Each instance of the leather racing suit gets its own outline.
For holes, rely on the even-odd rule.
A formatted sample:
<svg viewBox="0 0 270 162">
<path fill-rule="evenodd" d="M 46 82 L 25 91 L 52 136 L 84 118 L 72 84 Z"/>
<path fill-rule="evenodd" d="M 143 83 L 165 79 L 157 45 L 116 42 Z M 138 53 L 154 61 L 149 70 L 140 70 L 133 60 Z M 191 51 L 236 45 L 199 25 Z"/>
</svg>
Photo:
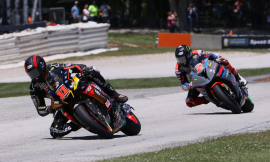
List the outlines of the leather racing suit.
<svg viewBox="0 0 270 162">
<path fill-rule="evenodd" d="M 182 85 L 182 89 L 186 91 L 189 91 L 186 99 L 186 103 L 188 107 L 192 107 L 203 104 L 208 104 L 209 102 L 204 96 L 200 97 L 198 97 L 200 93 L 200 92 L 195 89 L 190 89 L 192 88 L 191 85 L 190 85 L 187 77 L 191 78 L 191 76 L 190 74 L 192 70 L 198 63 L 202 63 L 204 59 L 208 58 L 209 60 L 213 60 L 213 61 L 219 58 L 221 58 L 221 62 L 220 63 L 224 65 L 227 69 L 231 71 L 232 73 L 236 78 L 238 81 L 239 76 L 237 71 L 231 65 L 226 59 L 220 57 L 222 56 L 218 55 L 220 54 L 210 53 L 200 50 L 196 50 L 192 51 L 192 57 L 189 62 L 188 67 L 184 67 L 177 63 L 175 69 L 175 73 L 177 77 L 180 81 Z"/>
</svg>

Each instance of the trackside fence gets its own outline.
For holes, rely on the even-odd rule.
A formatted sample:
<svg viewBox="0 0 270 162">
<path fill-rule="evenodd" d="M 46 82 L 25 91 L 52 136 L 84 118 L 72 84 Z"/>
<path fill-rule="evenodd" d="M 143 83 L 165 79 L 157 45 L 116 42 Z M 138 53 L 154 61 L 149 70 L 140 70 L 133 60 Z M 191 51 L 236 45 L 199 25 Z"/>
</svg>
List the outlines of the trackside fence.
<svg viewBox="0 0 270 162">
<path fill-rule="evenodd" d="M 108 32 L 109 24 L 98 24 L 94 22 L 90 22 L 86 23 L 81 23 L 69 25 L 65 25 L 49 26 L 44 28 L 40 28 L 25 30 L 21 32 L 17 33 L 12 33 L 0 35 L 0 64 L 5 64 L 17 62 L 24 60 L 30 56 L 33 55 L 47 56 L 52 55 L 83 51 L 100 48 L 106 48 L 107 46 Z"/>
</svg>

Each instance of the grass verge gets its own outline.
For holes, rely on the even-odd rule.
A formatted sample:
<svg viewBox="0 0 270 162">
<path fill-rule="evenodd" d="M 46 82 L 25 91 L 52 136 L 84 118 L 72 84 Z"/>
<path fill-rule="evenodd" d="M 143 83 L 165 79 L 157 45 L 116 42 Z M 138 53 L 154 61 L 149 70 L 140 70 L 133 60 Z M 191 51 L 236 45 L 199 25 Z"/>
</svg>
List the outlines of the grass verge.
<svg viewBox="0 0 270 162">
<path fill-rule="evenodd" d="M 109 33 L 108 42 L 109 45 L 117 45 L 124 46 L 126 47 L 119 47 L 119 51 L 112 51 L 101 53 L 97 55 L 91 55 L 79 57 L 74 57 L 52 61 L 52 62 L 49 63 L 56 62 L 64 62 L 68 61 L 85 60 L 91 59 L 99 57 L 120 56 L 140 55 L 145 54 L 160 54 L 168 52 L 174 52 L 176 48 L 160 48 L 162 47 L 156 48 L 153 46 L 155 46 L 156 39 L 159 35 L 154 33 L 144 34 L 127 34 L 113 33 Z M 205 51 L 226 52 L 246 52 L 265 53 L 269 53 L 270 51 L 267 49 L 221 49 L 223 50 L 217 49 L 200 49 Z M 127 45 L 131 45 L 140 46 L 136 48 L 126 46 Z M 141 48 L 146 46 L 150 46 L 154 47 L 155 48 Z"/>
<path fill-rule="evenodd" d="M 132 89 L 147 88 L 168 87 L 180 86 L 179 80 L 175 77 L 164 77 L 162 78 L 146 78 L 126 79 L 120 79 L 108 80 L 113 86 L 116 89 Z M 18 96 L 29 95 L 29 83 L 23 82 L 21 83 L 0 83 L 0 98 L 9 97 L 14 97 Z M 258 69 L 242 69 L 238 70 L 240 74 L 244 77 L 266 74 L 270 73 L 270 68 L 262 68 Z"/>
<path fill-rule="evenodd" d="M 164 149 L 159 151 L 134 155 L 112 159 L 104 160 L 104 162 L 122 162 L 126 161 L 141 162 L 154 162 L 156 161 L 161 162 L 176 161 L 187 162 L 205 161 L 226 162 L 230 161 L 241 162 L 262 162 L 269 161 L 270 157 L 270 143 L 269 145 L 270 137 L 270 131 L 266 131 L 264 132 L 235 135 L 217 138 L 218 139 L 209 140 L 192 144 L 189 144 L 185 146 L 181 146 L 173 148 Z"/>
</svg>

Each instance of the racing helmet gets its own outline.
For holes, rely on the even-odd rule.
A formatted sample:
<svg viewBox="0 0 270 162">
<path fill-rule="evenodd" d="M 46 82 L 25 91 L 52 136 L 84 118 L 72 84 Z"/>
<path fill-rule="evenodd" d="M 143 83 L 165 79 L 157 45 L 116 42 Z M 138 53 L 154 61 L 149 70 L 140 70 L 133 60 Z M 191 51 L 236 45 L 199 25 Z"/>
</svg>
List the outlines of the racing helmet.
<svg viewBox="0 0 270 162">
<path fill-rule="evenodd" d="M 175 51 L 175 56 L 178 63 L 183 66 L 188 66 L 190 60 L 192 56 L 192 50 L 189 46 L 185 45 L 181 45 L 177 47 Z"/>
<path fill-rule="evenodd" d="M 24 65 L 25 69 L 25 71 L 32 80 L 40 81 L 45 80 L 47 71 L 46 64 L 45 60 L 40 56 L 38 55 L 34 55 L 32 56 L 31 56 L 27 59 L 26 60 Z"/>
</svg>

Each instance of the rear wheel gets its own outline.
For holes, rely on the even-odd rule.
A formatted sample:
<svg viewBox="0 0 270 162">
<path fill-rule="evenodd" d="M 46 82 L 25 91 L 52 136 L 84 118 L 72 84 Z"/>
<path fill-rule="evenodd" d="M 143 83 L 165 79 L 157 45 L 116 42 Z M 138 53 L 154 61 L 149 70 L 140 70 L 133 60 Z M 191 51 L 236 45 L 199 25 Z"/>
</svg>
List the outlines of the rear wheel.
<svg viewBox="0 0 270 162">
<path fill-rule="evenodd" d="M 231 111 L 235 114 L 240 114 L 241 112 L 241 107 L 229 97 L 226 93 L 226 92 L 223 91 L 222 87 L 218 84 L 216 84 L 213 88 L 213 90 L 215 94 L 219 101 L 222 101 L 224 105 L 228 108 L 230 108 Z"/>
<path fill-rule="evenodd" d="M 251 112 L 254 108 L 254 104 L 250 97 L 248 96 L 246 99 L 245 103 L 241 108 L 243 112 Z"/>
<path fill-rule="evenodd" d="M 109 139 L 113 137 L 113 133 L 109 125 L 108 125 L 106 129 L 105 127 L 98 123 L 96 123 L 100 121 L 94 121 L 97 119 L 94 119 L 87 113 L 82 105 L 79 105 L 75 110 L 75 116 L 85 127 L 86 128 L 88 127 L 90 130 L 97 134 L 101 137 L 104 138 Z"/>
<path fill-rule="evenodd" d="M 125 117 L 126 123 L 122 128 L 121 131 L 128 136 L 131 136 L 139 134 L 140 130 L 141 130 L 141 126 L 140 122 L 136 116 L 131 112 L 130 112 L 126 118 Z"/>
</svg>

